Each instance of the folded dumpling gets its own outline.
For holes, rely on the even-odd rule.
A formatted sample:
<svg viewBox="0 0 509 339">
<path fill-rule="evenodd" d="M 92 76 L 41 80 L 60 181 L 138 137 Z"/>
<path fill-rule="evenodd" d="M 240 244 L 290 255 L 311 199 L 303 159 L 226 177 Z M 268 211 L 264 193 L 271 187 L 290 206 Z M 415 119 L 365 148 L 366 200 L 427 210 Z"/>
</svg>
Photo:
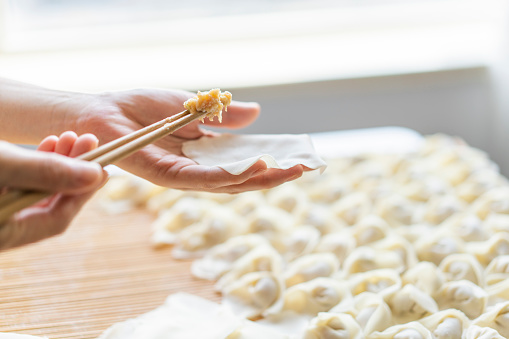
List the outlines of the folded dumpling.
<svg viewBox="0 0 509 339">
<path fill-rule="evenodd" d="M 427 203 L 424 212 L 424 221 L 434 225 L 437 225 L 443 222 L 448 218 L 455 214 L 464 210 L 465 208 L 465 204 L 457 199 L 456 197 L 451 194 L 447 195 L 437 196 L 431 198 Z"/>
<path fill-rule="evenodd" d="M 191 266 L 191 271 L 193 275 L 199 278 L 210 280 L 216 280 L 226 272 L 231 270 L 236 260 L 243 256 L 255 248 L 269 244 L 267 240 L 261 236 L 256 234 L 248 234 L 230 238 L 227 241 L 212 248 L 205 254 L 205 256 L 194 261 Z"/>
<path fill-rule="evenodd" d="M 363 246 L 375 242 L 382 239 L 386 237 L 389 232 L 389 226 L 386 221 L 379 217 L 375 215 L 368 215 L 361 218 L 361 220 L 350 229 L 352 235 L 356 240 L 357 246 Z"/>
<path fill-rule="evenodd" d="M 353 225 L 357 223 L 361 218 L 368 214 L 371 208 L 371 203 L 369 197 L 364 193 L 360 192 L 356 192 L 347 195 L 342 198 L 331 206 L 331 208 L 335 215 L 341 219 L 349 225 Z"/>
<path fill-rule="evenodd" d="M 438 290 L 439 290 L 446 280 L 442 272 L 434 263 L 423 261 L 418 263 L 402 274 L 402 281 L 404 285 L 411 284 L 418 288 L 430 296 L 434 296 Z"/>
<path fill-rule="evenodd" d="M 295 227 L 289 234 L 275 239 L 273 242 L 274 247 L 281 253 L 285 260 L 290 261 L 307 254 L 311 253 L 317 246 L 320 240 L 320 233 L 315 227 L 305 225 Z"/>
<path fill-rule="evenodd" d="M 484 271 L 485 282 L 488 287 L 499 283 L 505 280 L 509 280 L 509 255 L 501 255 L 494 258 L 489 264 Z"/>
<path fill-rule="evenodd" d="M 380 200 L 375 208 L 376 213 L 386 221 L 390 225 L 393 227 L 408 225 L 410 225 L 416 221 L 415 219 L 416 215 L 415 211 L 417 207 L 415 204 L 406 198 L 400 195 L 392 194 L 393 195 L 384 198 Z"/>
<path fill-rule="evenodd" d="M 377 269 L 353 275 L 347 280 L 353 295 L 355 296 L 365 292 L 371 292 L 383 296 L 392 293 L 401 288 L 402 284 L 400 276 L 397 271 L 390 269 Z"/>
<path fill-rule="evenodd" d="M 346 223 L 342 220 L 334 215 L 331 209 L 327 206 L 316 204 L 310 204 L 312 205 L 307 205 L 305 209 L 300 212 L 297 216 L 296 224 L 301 225 L 307 225 L 311 226 L 315 228 L 323 235 L 336 232 L 341 230 L 346 227 Z"/>
<path fill-rule="evenodd" d="M 435 298 L 441 310 L 452 308 L 460 310 L 471 319 L 475 318 L 484 313 L 487 302 L 487 293 L 482 288 L 467 280 L 460 280 L 458 281 L 452 281 L 445 283 L 435 296 Z"/>
<path fill-rule="evenodd" d="M 446 228 L 463 240 L 466 241 L 481 241 L 485 240 L 489 237 L 490 233 L 488 229 L 482 220 L 476 215 L 472 213 L 466 213 L 462 214 L 454 215 L 441 225 L 442 227 Z"/>
<path fill-rule="evenodd" d="M 455 309 L 447 309 L 428 316 L 418 321 L 431 331 L 435 339 L 462 339 L 463 332 L 470 326 L 470 321 L 464 313 Z"/>
<path fill-rule="evenodd" d="M 215 203 L 194 198 L 187 197 L 180 200 L 173 206 L 170 209 L 161 211 L 157 219 L 152 223 L 153 235 L 153 241 L 157 244 L 174 244 L 177 239 L 177 235 L 185 228 L 202 220 L 207 212 L 208 211 L 219 206 Z"/>
<path fill-rule="evenodd" d="M 396 235 L 389 235 L 381 240 L 373 244 L 372 247 L 376 250 L 390 251 L 398 254 L 404 264 L 404 269 L 406 270 L 412 267 L 418 263 L 417 255 L 413 246 L 410 242 L 403 237 Z"/>
<path fill-rule="evenodd" d="M 367 339 L 434 339 L 430 331 L 421 324 L 415 321 L 404 324 L 396 325 L 388 328 L 382 332 L 374 332 L 366 336 Z"/>
<path fill-rule="evenodd" d="M 313 253 L 298 258 L 289 264 L 283 275 L 286 286 L 289 287 L 320 277 L 330 277 L 339 270 L 339 261 L 332 253 Z"/>
<path fill-rule="evenodd" d="M 417 180 L 406 183 L 399 190 L 402 195 L 414 201 L 421 202 L 426 202 L 433 196 L 443 195 L 448 192 L 448 186 L 442 179 L 432 176 L 428 176 L 421 180 Z"/>
<path fill-rule="evenodd" d="M 346 313 L 351 315 L 360 325 L 365 335 L 369 334 L 376 331 L 382 331 L 392 325 L 392 315 L 389 307 L 380 295 L 369 292 L 364 292 L 352 298 L 348 298 L 340 303 L 330 310 L 330 312 Z"/>
<path fill-rule="evenodd" d="M 165 190 L 149 198 L 146 204 L 147 209 L 151 212 L 158 215 L 160 211 L 169 209 L 179 201 L 185 197 L 190 195 L 189 193 L 184 191 L 173 189 L 165 189 Z"/>
<path fill-rule="evenodd" d="M 502 232 L 509 233 L 509 215 L 507 214 L 503 214 L 491 213 L 486 219 L 483 226 L 488 230 L 492 232 L 493 233 Z M 478 239 L 481 240 L 486 240 L 484 239 Z"/>
<path fill-rule="evenodd" d="M 470 254 L 452 254 L 443 259 L 439 266 L 440 270 L 444 273 L 445 278 L 449 281 L 456 280 L 468 280 L 479 286 L 484 286 L 483 268 L 476 258 Z"/>
<path fill-rule="evenodd" d="M 343 264 L 344 260 L 356 247 L 356 241 L 350 232 L 343 231 L 324 235 L 320 240 L 314 251 L 315 252 L 320 253 L 325 252 L 334 254 L 338 259 L 341 264 Z"/>
<path fill-rule="evenodd" d="M 487 327 L 492 328 L 498 331 L 503 337 L 508 338 L 509 336 L 509 301 L 505 301 L 499 303 L 488 309 L 485 313 L 481 315 L 472 322 L 472 324 L 482 327 Z"/>
<path fill-rule="evenodd" d="M 260 316 L 265 312 L 275 312 L 279 311 L 282 305 L 282 298 L 284 290 L 284 284 L 276 275 L 271 272 L 254 272 L 243 275 L 238 279 L 224 286 L 222 290 L 223 298 L 222 303 L 230 308 L 234 314 L 242 317 L 253 318 Z"/>
<path fill-rule="evenodd" d="M 434 313 L 438 312 L 438 308 L 437 304 L 433 298 L 416 287 L 410 284 L 407 284 L 400 289 L 384 297 L 392 312 L 393 320 L 397 323 L 401 324 L 420 319 Z"/>
<path fill-rule="evenodd" d="M 256 233 L 266 237 L 270 242 L 281 236 L 288 233 L 294 227 L 294 221 L 292 215 L 285 211 L 276 207 L 265 205 L 257 208 L 251 213 L 247 219 L 248 228 L 247 233 Z"/>
<path fill-rule="evenodd" d="M 166 190 L 166 188 L 159 186 L 139 177 L 132 175 L 112 175 L 109 180 L 100 193 L 103 202 L 102 207 L 107 211 L 114 213 L 116 213 L 131 209 L 136 206 L 144 206 L 150 198 Z"/>
<path fill-rule="evenodd" d="M 230 207 L 241 216 L 246 216 L 250 214 L 254 211 L 259 207 L 267 204 L 264 194 L 259 191 L 250 191 L 248 192 L 244 192 L 237 195 L 234 200 L 232 200 L 229 204 Z"/>
<path fill-rule="evenodd" d="M 423 236 L 420 240 L 416 241 L 415 246 L 419 260 L 432 262 L 437 265 L 446 257 L 452 254 L 464 252 L 464 242 L 455 235 L 445 230 L 437 231 L 433 234 L 428 236 Z"/>
<path fill-rule="evenodd" d="M 202 256 L 205 251 L 218 244 L 222 243 L 231 237 L 246 233 L 246 226 L 244 220 L 237 215 L 234 211 L 226 207 L 221 206 L 217 206 L 205 213 L 202 220 L 183 229 L 177 236 L 176 244 L 172 252 L 174 257 L 179 258 L 185 258 Z"/>
<path fill-rule="evenodd" d="M 307 187 L 308 195 L 311 201 L 318 203 L 323 203 L 328 204 L 333 203 L 339 200 L 349 193 L 353 190 L 351 183 L 345 178 L 335 175 L 331 175 L 328 177 L 324 177 L 318 180 Z M 326 173 L 332 170 L 329 164 L 329 168 Z"/>
<path fill-rule="evenodd" d="M 310 203 L 307 195 L 304 190 L 303 190 L 294 183 L 293 182 L 289 182 L 285 184 L 274 188 L 268 191 L 266 198 L 269 205 L 274 206 L 281 209 L 291 213 L 297 214 L 304 209 L 306 205 Z"/>
<path fill-rule="evenodd" d="M 502 187 L 497 187 L 487 192 L 481 196 L 472 204 L 472 208 L 479 217 L 484 220 L 492 213 L 505 214 L 509 214 L 509 186 L 500 186 Z"/>
<path fill-rule="evenodd" d="M 463 339 L 507 339 L 501 335 L 494 329 L 487 327 L 482 327 L 475 325 L 471 325 L 465 332 Z"/>
<path fill-rule="evenodd" d="M 390 268 L 401 272 L 405 269 L 405 265 L 404 261 L 398 253 L 390 250 L 377 250 L 371 247 L 363 246 L 357 248 L 345 259 L 343 267 L 343 272 L 346 276 L 357 273 L 365 272 L 371 270 L 385 268 Z"/>
<path fill-rule="evenodd" d="M 486 287 L 486 291 L 488 295 L 488 305 L 490 306 L 502 302 L 509 300 L 509 280 L 502 280 L 499 282 Z"/>
<path fill-rule="evenodd" d="M 303 339 L 363 339 L 364 337 L 363 333 L 359 325 L 351 315 L 347 314 L 336 313 L 320 312 L 316 317 L 311 320 L 304 333 Z"/>
<path fill-rule="evenodd" d="M 303 313 L 311 315 L 315 315 L 319 312 L 326 312 L 339 303 L 344 300 L 352 297 L 346 284 L 331 278 L 317 278 L 307 282 L 295 285 L 287 289 L 284 295 L 284 310 L 289 310 L 299 313 Z"/>
<path fill-rule="evenodd" d="M 230 271 L 224 274 L 217 282 L 216 287 L 219 291 L 222 291 L 223 287 L 237 280 L 245 274 L 253 272 L 271 272 L 279 276 L 282 272 L 283 261 L 281 255 L 273 248 L 269 245 L 263 245 L 255 248 L 237 260 L 233 265 Z"/>
<path fill-rule="evenodd" d="M 468 243 L 466 247 L 466 251 L 474 255 L 482 265 L 486 266 L 493 260 L 497 257 L 503 255 L 509 255 L 509 233 L 503 232 L 497 232 L 492 237 L 485 241 Z"/>
</svg>

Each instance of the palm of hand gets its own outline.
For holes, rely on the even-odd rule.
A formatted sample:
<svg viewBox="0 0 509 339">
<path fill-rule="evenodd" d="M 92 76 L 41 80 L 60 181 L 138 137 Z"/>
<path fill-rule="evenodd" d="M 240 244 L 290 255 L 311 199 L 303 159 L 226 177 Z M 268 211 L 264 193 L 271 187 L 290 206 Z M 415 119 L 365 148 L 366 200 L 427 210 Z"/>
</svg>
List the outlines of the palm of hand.
<svg viewBox="0 0 509 339">
<path fill-rule="evenodd" d="M 119 163 L 119 166 L 156 184 L 178 189 L 233 193 L 273 187 L 302 175 L 303 168 L 299 165 L 287 170 L 267 169 L 265 163 L 260 160 L 245 172 L 239 175 L 233 175 L 219 168 L 199 165 L 182 153 L 182 143 L 187 140 L 196 139 L 204 135 L 215 134 L 201 129 L 199 122 L 194 122 L 153 144 L 148 146 Z M 102 143 L 110 141 L 167 117 L 183 111 L 183 102 L 192 96 L 192 93 L 181 91 L 171 91 L 146 89 L 103 94 L 99 100 L 82 111 L 82 115 L 85 119 L 82 132 L 91 132 L 97 135 Z M 228 128 L 239 128 L 250 124 L 259 114 L 259 105 L 252 103 L 234 102 L 223 115 L 223 122 L 220 126 Z M 210 126 L 219 126 L 217 121 L 209 122 L 205 123 Z"/>
</svg>

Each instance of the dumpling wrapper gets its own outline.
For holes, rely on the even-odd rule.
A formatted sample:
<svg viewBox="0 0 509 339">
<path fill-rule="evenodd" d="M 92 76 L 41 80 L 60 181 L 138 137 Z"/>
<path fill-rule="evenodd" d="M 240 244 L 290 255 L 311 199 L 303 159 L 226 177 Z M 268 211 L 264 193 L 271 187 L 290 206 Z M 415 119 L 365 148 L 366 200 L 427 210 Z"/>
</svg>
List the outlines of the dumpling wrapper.
<svg viewBox="0 0 509 339">
<path fill-rule="evenodd" d="M 326 169 L 326 164 L 317 154 L 308 135 L 303 134 L 299 135 L 282 134 L 278 135 L 237 135 L 225 133 L 214 137 L 203 137 L 199 139 L 185 142 L 182 146 L 182 152 L 188 157 L 201 165 L 212 166 L 217 166 L 234 175 L 238 175 L 244 172 L 260 159 L 266 162 L 269 168 L 287 169 L 299 164 L 311 169 L 318 169 L 322 172 Z"/>
<path fill-rule="evenodd" d="M 136 339 L 140 338 L 163 339 L 170 337 L 184 339 L 202 338 L 203 339 L 224 339 L 242 325 L 243 320 L 232 314 L 228 309 L 208 300 L 188 294 L 182 293 L 177 293 L 169 297 L 163 305 L 134 319 L 130 319 L 126 321 L 115 324 L 106 330 L 98 339 Z"/>
</svg>

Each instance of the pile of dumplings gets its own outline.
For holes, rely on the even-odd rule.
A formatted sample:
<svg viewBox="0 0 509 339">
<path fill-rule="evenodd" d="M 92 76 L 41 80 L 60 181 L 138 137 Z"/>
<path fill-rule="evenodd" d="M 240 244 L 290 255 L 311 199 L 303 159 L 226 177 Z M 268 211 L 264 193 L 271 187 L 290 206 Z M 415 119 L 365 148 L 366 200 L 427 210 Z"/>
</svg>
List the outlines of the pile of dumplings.
<svg viewBox="0 0 509 339">
<path fill-rule="evenodd" d="M 455 138 L 437 135 L 426 137 L 421 149 L 411 154 L 371 154 L 328 160 L 328 169 L 321 175 L 312 171 L 297 180 L 269 190 L 243 193 L 238 195 L 185 192 L 160 188 L 134 178 L 114 177 L 102 197 L 115 204 L 143 205 L 157 216 L 152 226 L 154 246 L 171 245 L 175 258 L 194 258 L 192 274 L 200 278 L 214 281 L 224 301 L 235 313 L 264 325 L 283 328 L 285 324 L 298 324 L 288 330 L 292 338 L 318 339 L 347 338 L 442 339 L 509 338 L 509 184 L 486 154 Z"/>
</svg>

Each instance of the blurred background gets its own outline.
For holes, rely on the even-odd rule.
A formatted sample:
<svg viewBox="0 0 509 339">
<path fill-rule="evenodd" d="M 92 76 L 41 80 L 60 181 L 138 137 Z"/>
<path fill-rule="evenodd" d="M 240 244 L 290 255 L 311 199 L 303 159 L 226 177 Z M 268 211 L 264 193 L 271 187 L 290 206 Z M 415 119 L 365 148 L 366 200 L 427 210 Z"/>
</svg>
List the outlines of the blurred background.
<svg viewBox="0 0 509 339">
<path fill-rule="evenodd" d="M 230 90 L 237 100 L 258 101 L 262 106 L 262 117 L 242 133 L 304 133 L 384 126 L 409 127 L 423 134 L 444 133 L 461 137 L 471 145 L 485 150 L 501 167 L 504 174 L 509 175 L 509 159 L 506 147 L 509 143 L 509 55 L 508 0 L 197 0 L 0 0 L 0 76 L 58 89 L 91 92 L 119 90 L 140 87 L 180 88 L 195 91 L 217 87 Z"/>
</svg>

